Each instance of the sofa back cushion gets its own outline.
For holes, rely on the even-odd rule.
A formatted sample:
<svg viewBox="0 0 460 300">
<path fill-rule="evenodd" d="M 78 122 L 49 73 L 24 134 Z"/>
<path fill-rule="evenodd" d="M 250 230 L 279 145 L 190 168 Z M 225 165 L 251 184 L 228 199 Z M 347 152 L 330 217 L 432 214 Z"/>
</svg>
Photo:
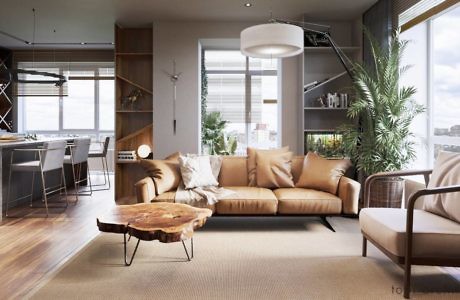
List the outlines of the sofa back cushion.
<svg viewBox="0 0 460 300">
<path fill-rule="evenodd" d="M 252 187 L 253 187 L 257 186 L 256 167 L 256 156 L 258 152 L 263 153 L 271 154 L 272 153 L 284 153 L 289 151 L 289 147 L 285 145 L 285 147 L 277 149 L 271 149 L 267 150 L 254 148 L 250 147 L 247 148 L 247 157 L 248 163 L 247 161 L 248 182 L 249 180 L 248 185 Z"/>
<path fill-rule="evenodd" d="M 456 185 L 460 185 L 460 154 L 456 153 L 440 151 L 435 163 L 431 177 L 427 188 L 432 188 L 445 186 Z M 460 223 L 460 192 L 450 193 L 426 196 L 424 199 L 424 205 L 422 209 L 455 221 Z"/>
<path fill-rule="evenodd" d="M 291 163 L 293 154 L 292 152 L 278 153 L 270 153 L 258 152 L 256 156 L 256 176 L 257 186 L 260 187 L 272 189 L 277 188 L 285 188 L 294 187 L 294 183 L 292 178 L 291 167 Z"/>
<path fill-rule="evenodd" d="M 309 152 L 305 157 L 301 175 L 295 186 L 299 188 L 309 188 L 324 191 L 336 195 L 340 179 L 351 165 L 350 159 L 326 159 L 313 152 Z"/>
<path fill-rule="evenodd" d="M 248 186 L 247 160 L 247 156 L 223 156 L 222 164 L 219 176 L 219 186 Z"/>
</svg>

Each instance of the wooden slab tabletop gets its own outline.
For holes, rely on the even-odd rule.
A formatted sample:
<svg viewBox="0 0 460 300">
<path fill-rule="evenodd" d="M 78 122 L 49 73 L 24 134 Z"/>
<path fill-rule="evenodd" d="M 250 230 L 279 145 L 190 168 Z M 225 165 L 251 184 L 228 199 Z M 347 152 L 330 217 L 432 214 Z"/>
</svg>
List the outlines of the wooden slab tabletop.
<svg viewBox="0 0 460 300">
<path fill-rule="evenodd" d="M 194 230 L 195 229 L 203 226 L 207 218 L 212 215 L 212 210 L 204 208 L 196 208 L 185 204 L 160 202 L 161 203 L 143 203 L 131 205 L 121 205 L 113 207 L 109 212 L 97 219 L 97 223 L 99 230 L 103 232 L 122 233 L 127 233 L 142 240 L 158 240 L 161 242 L 177 242 L 192 237 Z"/>
</svg>

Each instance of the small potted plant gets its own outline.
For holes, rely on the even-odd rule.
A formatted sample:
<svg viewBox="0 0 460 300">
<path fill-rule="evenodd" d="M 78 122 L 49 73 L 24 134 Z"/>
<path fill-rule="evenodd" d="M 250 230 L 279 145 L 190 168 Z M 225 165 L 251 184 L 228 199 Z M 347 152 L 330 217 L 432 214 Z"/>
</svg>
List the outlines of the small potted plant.
<svg viewBox="0 0 460 300">
<path fill-rule="evenodd" d="M 383 48 L 366 30 L 365 32 L 370 44 L 374 62 L 370 65 L 358 62 L 353 65 L 353 85 L 355 93 L 355 98 L 350 105 L 347 112 L 348 117 L 359 121 L 359 126 L 353 125 L 345 125 L 341 127 L 344 151 L 348 154 L 359 171 L 366 177 L 375 173 L 380 172 L 400 170 L 406 167 L 415 157 L 413 133 L 409 129 L 414 118 L 424 111 L 424 107 L 416 103 L 412 98 L 417 90 L 412 86 L 407 87 L 399 85 L 399 78 L 409 67 L 400 65 L 401 58 L 408 41 L 399 40 L 399 32 L 394 32 L 389 42 L 388 48 Z M 374 181 L 371 192 L 371 206 L 401 207 L 402 196 L 404 184 L 401 178 L 391 178 Z"/>
</svg>

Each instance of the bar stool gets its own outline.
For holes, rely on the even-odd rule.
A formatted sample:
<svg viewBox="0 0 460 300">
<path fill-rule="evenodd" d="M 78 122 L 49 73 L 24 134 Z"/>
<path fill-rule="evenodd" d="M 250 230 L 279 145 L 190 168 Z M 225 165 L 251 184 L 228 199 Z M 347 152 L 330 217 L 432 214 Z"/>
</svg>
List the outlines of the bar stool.
<svg viewBox="0 0 460 300">
<path fill-rule="evenodd" d="M 6 216 L 8 217 L 9 202 L 15 202 L 30 196 L 30 206 L 32 207 L 33 196 L 35 176 L 35 172 L 39 172 L 41 176 L 41 181 L 43 192 L 43 199 L 46 210 L 46 215 L 49 216 L 48 205 L 48 195 L 55 192 L 64 190 L 66 202 L 66 206 L 67 208 L 68 202 L 65 178 L 63 165 L 66 146 L 66 141 L 53 141 L 43 143 L 43 148 L 37 149 L 16 149 L 12 150 L 8 185 L 6 209 Z M 32 185 L 31 194 L 10 201 L 11 181 L 13 171 L 14 172 L 32 172 Z M 47 188 L 45 181 L 45 174 L 50 171 L 56 170 L 61 169 L 61 179 L 59 188 L 49 191 L 53 188 L 57 186 Z M 35 159 L 38 153 L 39 159 L 25 162 L 14 163 L 14 154 L 17 152 L 35 152 Z"/>
<path fill-rule="evenodd" d="M 72 168 L 72 172 L 73 176 L 75 192 L 70 195 L 76 195 L 76 199 L 75 203 L 78 202 L 78 196 L 91 196 L 92 192 L 91 181 L 88 168 L 87 169 L 87 178 L 81 178 L 81 173 L 82 163 L 87 162 L 88 160 L 89 151 L 91 142 L 90 138 L 86 138 L 82 139 L 75 139 L 73 144 L 69 145 L 70 151 L 70 155 L 65 155 L 64 160 L 64 164 L 70 164 Z M 87 180 L 89 181 L 90 191 L 86 191 L 80 192 L 80 183 Z"/>
<path fill-rule="evenodd" d="M 108 182 L 108 188 L 91 189 L 94 191 L 109 190 L 111 186 L 110 181 L 109 172 L 107 160 L 107 156 L 110 139 L 110 137 L 106 137 L 103 143 L 101 143 L 103 148 L 98 151 L 90 151 L 88 157 L 91 158 L 101 158 L 102 168 L 103 168 L 104 180 L 104 184 L 96 184 L 92 185 L 92 187 L 99 186 L 106 186 Z"/>
</svg>

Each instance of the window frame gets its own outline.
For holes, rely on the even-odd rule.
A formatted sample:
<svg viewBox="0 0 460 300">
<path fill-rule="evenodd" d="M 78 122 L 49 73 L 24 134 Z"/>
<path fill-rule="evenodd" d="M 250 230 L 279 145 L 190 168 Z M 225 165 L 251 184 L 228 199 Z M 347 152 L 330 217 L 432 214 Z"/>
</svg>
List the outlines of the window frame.
<svg viewBox="0 0 460 300">
<path fill-rule="evenodd" d="M 422 138 L 420 141 L 425 148 L 426 149 L 427 159 L 426 165 L 422 167 L 428 168 L 433 167 L 435 160 L 434 153 L 435 155 L 435 144 L 445 145 L 460 146 L 460 137 L 450 136 L 441 136 L 435 135 L 435 129 L 434 122 L 436 106 L 434 94 L 434 88 L 435 84 L 434 71 L 435 67 L 434 60 L 434 40 L 435 40 L 433 27 L 435 19 L 454 9 L 460 9 L 460 4 L 451 6 L 446 9 L 428 18 L 423 22 L 426 26 L 426 46 L 427 52 L 426 81 L 427 85 L 426 106 L 426 138 Z"/>
<path fill-rule="evenodd" d="M 250 57 L 245 56 L 245 68 L 241 70 L 232 70 L 228 69 L 210 70 L 206 69 L 206 74 L 211 75 L 213 74 L 218 75 L 228 75 L 237 74 L 246 76 L 245 77 L 245 136 L 246 134 L 247 147 L 251 147 L 250 141 L 251 127 L 252 121 L 251 114 L 252 98 L 251 100 L 252 90 L 252 76 L 276 76 L 278 84 L 279 87 L 280 75 L 280 62 L 278 58 L 278 61 L 276 70 L 250 70 Z M 279 118 L 280 114 L 281 107 L 280 102 L 279 92 L 278 90 L 277 100 L 278 110 L 277 135 L 277 139 L 276 143 L 278 148 L 281 144 L 281 123 Z M 239 52 L 239 49 L 224 49 L 208 48 L 204 48 L 204 60 L 206 57 L 206 51 L 232 51 Z"/>
<path fill-rule="evenodd" d="M 26 128 L 25 117 L 26 117 L 25 104 L 25 100 L 28 98 L 33 98 L 28 96 L 18 97 L 18 122 L 19 126 L 18 130 L 31 134 L 50 135 L 70 135 L 74 134 L 95 136 L 96 140 L 100 140 L 104 136 L 113 136 L 115 132 L 115 123 L 113 130 L 100 130 L 100 97 L 99 93 L 100 89 L 100 80 L 110 80 L 115 81 L 115 76 L 100 76 L 99 66 L 87 69 L 94 72 L 94 76 L 69 76 L 67 81 L 78 80 L 89 80 L 94 81 L 94 127 L 91 129 L 64 129 L 64 105 L 65 97 L 61 95 L 57 96 L 59 103 L 59 128 L 56 130 L 33 130 Z M 59 67 L 59 74 L 64 75 L 65 67 Z M 115 108 L 115 99 L 114 101 L 114 110 Z"/>
</svg>

